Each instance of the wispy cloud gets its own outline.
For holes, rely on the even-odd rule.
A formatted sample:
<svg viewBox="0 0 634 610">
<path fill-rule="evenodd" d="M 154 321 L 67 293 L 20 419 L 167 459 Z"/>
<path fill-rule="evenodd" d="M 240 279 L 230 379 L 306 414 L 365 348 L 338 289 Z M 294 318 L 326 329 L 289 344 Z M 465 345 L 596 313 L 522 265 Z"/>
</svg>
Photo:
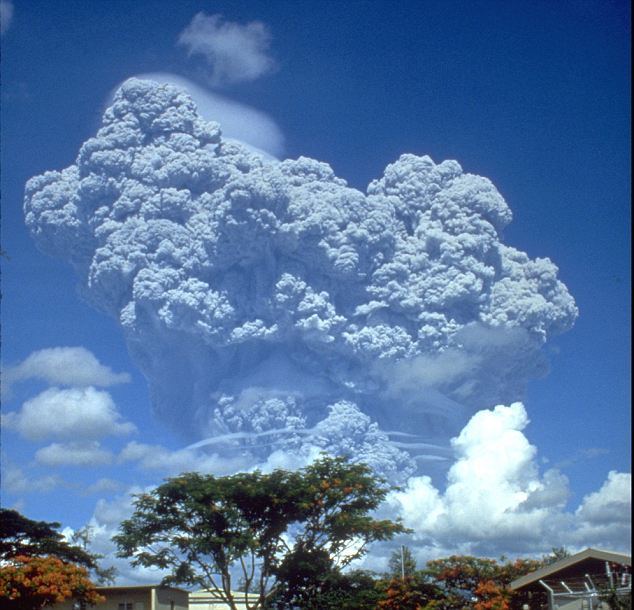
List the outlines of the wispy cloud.
<svg viewBox="0 0 634 610">
<path fill-rule="evenodd" d="M 14 8 L 12 2 L 9 0 L 0 0 L 0 34 L 3 36 L 8 29 L 11 23 L 13 16 Z"/>
<path fill-rule="evenodd" d="M 54 443 L 38 450 L 35 455 L 36 461 L 41 464 L 54 467 L 61 466 L 85 466 L 92 467 L 100 465 L 110 464 L 113 460 L 112 452 L 102 449 L 98 441 L 87 442 Z"/>
<path fill-rule="evenodd" d="M 217 454 L 210 454 L 201 452 L 188 448 L 172 450 L 162 446 L 140 443 L 132 441 L 120 452 L 119 459 L 120 463 L 135 462 L 144 470 L 157 471 L 164 476 L 174 475 L 186 471 L 212 472 L 216 474 L 227 474 L 247 468 L 249 464 L 248 460 L 238 457 L 223 458 Z"/>
<path fill-rule="evenodd" d="M 124 485 L 120 482 L 110 478 L 100 478 L 83 490 L 84 495 L 101 494 L 107 494 L 120 492 L 124 489 Z"/>
<path fill-rule="evenodd" d="M 61 478 L 56 475 L 49 475 L 42 477 L 36 477 L 28 475 L 24 470 L 15 465 L 3 460 L 2 473 L 2 489 L 4 494 L 21 495 L 35 493 L 41 494 L 50 492 L 62 486 L 68 485 Z"/>
<path fill-rule="evenodd" d="M 271 36 L 270 31 L 264 23 L 256 21 L 242 25 L 237 23 L 225 21 L 221 14 L 207 15 L 202 12 L 197 14 L 178 38 L 178 44 L 186 48 L 189 56 L 202 56 L 208 69 L 207 77 L 210 83 L 216 86 L 254 80 L 272 71 L 277 65 L 269 54 Z"/>
</svg>

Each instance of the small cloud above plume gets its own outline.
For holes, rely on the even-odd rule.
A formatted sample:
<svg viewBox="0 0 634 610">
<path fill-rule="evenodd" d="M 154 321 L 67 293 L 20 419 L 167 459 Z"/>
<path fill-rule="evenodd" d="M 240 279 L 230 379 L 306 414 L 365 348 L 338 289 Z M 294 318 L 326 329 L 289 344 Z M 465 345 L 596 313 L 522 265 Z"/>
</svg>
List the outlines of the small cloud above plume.
<svg viewBox="0 0 634 610">
<path fill-rule="evenodd" d="M 244 25 L 224 20 L 222 15 L 207 15 L 202 12 L 197 14 L 178 38 L 178 44 L 185 48 L 189 56 L 198 56 L 204 59 L 207 78 L 211 84 L 217 86 L 255 80 L 275 69 L 276 63 L 269 54 L 271 35 L 268 27 L 262 22 L 254 21 Z"/>
<path fill-rule="evenodd" d="M 53 387 L 26 401 L 19 411 L 8 412 L 2 419 L 3 425 L 17 431 L 24 437 L 30 440 L 58 439 L 71 441 L 92 440 L 112 435 L 123 435 L 132 433 L 136 428 L 132 423 L 123 421 L 109 393 L 92 387 L 63 389 Z"/>
<path fill-rule="evenodd" d="M 0 34 L 3 36 L 10 26 L 13 16 L 14 8 L 12 2 L 9 0 L 0 0 Z"/>
<path fill-rule="evenodd" d="M 17 366 L 7 367 L 3 372 L 3 383 L 6 392 L 14 383 L 32 379 L 42 380 L 52 385 L 77 386 L 98 386 L 105 387 L 130 381 L 130 375 L 126 373 L 115 373 L 108 367 L 100 363 L 96 357 L 88 350 L 82 347 L 56 347 L 35 351 Z"/>
</svg>

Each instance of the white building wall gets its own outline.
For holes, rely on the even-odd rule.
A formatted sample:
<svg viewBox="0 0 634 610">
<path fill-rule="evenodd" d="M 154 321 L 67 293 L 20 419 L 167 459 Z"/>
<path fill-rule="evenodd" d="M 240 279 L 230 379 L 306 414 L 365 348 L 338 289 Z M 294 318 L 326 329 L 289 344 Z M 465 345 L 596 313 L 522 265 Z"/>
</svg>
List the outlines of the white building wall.
<svg viewBox="0 0 634 610">
<path fill-rule="evenodd" d="M 228 610 L 229 606 L 218 598 L 218 595 L 209 591 L 201 590 L 189 593 L 189 610 Z M 239 592 L 235 592 L 234 595 L 237 607 L 241 610 L 246 610 L 246 604 L 239 601 L 244 598 L 244 593 Z M 258 597 L 255 595 L 249 595 L 249 598 L 255 601 Z"/>
</svg>

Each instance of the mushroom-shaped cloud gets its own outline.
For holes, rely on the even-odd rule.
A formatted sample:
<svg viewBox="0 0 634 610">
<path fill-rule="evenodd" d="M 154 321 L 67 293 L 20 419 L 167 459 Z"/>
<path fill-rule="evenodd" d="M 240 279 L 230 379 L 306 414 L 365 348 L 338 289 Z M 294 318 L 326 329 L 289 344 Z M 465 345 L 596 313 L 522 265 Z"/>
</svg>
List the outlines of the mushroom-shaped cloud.
<svg viewBox="0 0 634 610">
<path fill-rule="evenodd" d="M 119 320 L 133 358 L 148 379 L 156 412 L 190 439 L 226 436 L 243 451 L 270 442 L 270 450 L 313 433 L 366 416 L 381 428 L 429 436 L 453 432 L 474 409 L 519 399 L 528 380 L 544 369 L 539 350 L 550 335 L 570 328 L 578 310 L 549 259 L 534 259 L 500 242 L 500 233 L 512 218 L 506 202 L 488 179 L 466 173 L 455 160 L 436 164 L 428 157 L 403 155 L 363 192 L 350 187 L 326 164 L 310 159 L 267 161 L 234 143 L 222 141 L 219 125 L 201 119 L 191 98 L 176 86 L 132 79 L 120 86 L 96 136 L 83 144 L 74 165 L 33 178 L 26 184 L 25 215 L 31 233 L 43 251 L 71 262 L 78 273 L 83 294 L 91 303 Z M 389 462 L 398 461 L 392 446 L 376 449 Z M 371 429 L 377 444 L 390 444 L 388 436 Z"/>
</svg>

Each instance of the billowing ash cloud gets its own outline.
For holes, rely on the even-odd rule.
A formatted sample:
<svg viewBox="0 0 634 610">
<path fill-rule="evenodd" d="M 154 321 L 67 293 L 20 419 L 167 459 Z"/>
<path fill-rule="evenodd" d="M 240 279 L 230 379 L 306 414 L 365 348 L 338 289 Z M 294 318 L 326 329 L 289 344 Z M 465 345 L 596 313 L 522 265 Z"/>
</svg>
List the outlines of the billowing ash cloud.
<svg viewBox="0 0 634 610">
<path fill-rule="evenodd" d="M 307 455 L 317 447 L 363 455 L 381 471 L 411 473 L 417 464 L 445 458 L 447 453 L 427 441 L 455 434 L 476 409 L 521 399 L 527 381 L 545 370 L 540 350 L 547 338 L 571 327 L 578 310 L 549 259 L 535 259 L 501 242 L 501 233 L 512 217 L 506 202 L 488 179 L 465 173 L 457 162 L 403 155 L 362 193 L 335 176 L 329 165 L 307 158 L 267 162 L 234 143 L 224 142 L 218 125 L 201 119 L 189 95 L 174 86 L 132 79 L 120 87 L 97 135 L 83 144 L 74 166 L 30 179 L 26 187 L 25 209 L 27 225 L 42 250 L 73 263 L 87 299 L 119 320 L 134 359 L 148 379 L 156 413 L 192 441 L 210 437 L 214 449 L 249 451 L 257 462 L 273 451 Z"/>
<path fill-rule="evenodd" d="M 135 77 L 141 80 L 151 80 L 161 84 L 170 84 L 185 90 L 196 104 L 197 112 L 203 119 L 216 121 L 222 125 L 223 141 L 237 140 L 239 144 L 246 146 L 251 152 L 256 152 L 267 158 L 282 158 L 284 151 L 284 136 L 280 128 L 270 116 L 259 110 L 226 97 L 199 85 L 190 80 L 176 74 L 164 72 L 143 73 Z M 108 102 L 108 106 L 113 102 L 114 96 L 120 85 L 113 90 Z"/>
</svg>

